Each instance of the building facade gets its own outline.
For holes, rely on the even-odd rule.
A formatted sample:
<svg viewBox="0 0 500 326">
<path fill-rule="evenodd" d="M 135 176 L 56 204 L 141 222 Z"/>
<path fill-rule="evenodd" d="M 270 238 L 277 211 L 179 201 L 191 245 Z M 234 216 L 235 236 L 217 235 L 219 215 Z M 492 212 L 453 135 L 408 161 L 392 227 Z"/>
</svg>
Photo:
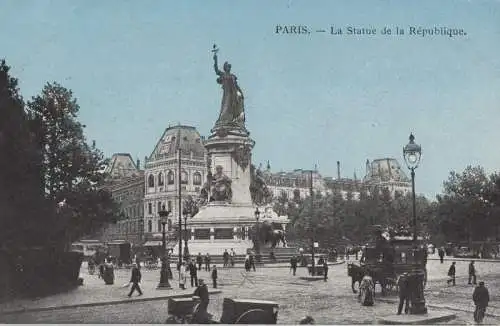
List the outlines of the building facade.
<svg viewBox="0 0 500 326">
<path fill-rule="evenodd" d="M 144 213 L 143 209 L 144 191 L 144 171 L 140 169 L 140 162 L 134 163 L 129 153 L 118 153 L 113 155 L 106 169 L 108 177 L 104 188 L 110 192 L 113 199 L 120 207 L 120 218 L 116 224 L 110 224 L 102 230 L 101 241 L 108 242 L 119 240 L 124 240 L 129 241 L 134 244 L 141 244 L 143 241 L 143 219 Z"/>
<path fill-rule="evenodd" d="M 166 129 L 156 145 L 150 156 L 146 158 L 143 185 L 145 190 L 143 207 L 144 215 L 144 233 L 147 241 L 161 238 L 162 227 L 159 212 L 164 209 L 170 213 L 167 219 L 166 229 L 169 235 L 169 239 L 172 239 L 174 226 L 178 224 L 179 214 L 183 213 L 183 203 L 190 197 L 194 199 L 198 197 L 207 176 L 207 159 L 202 137 L 194 127 L 179 125 Z M 180 204 L 179 206 L 179 185 L 181 189 Z M 179 150 L 180 152 L 180 165 L 179 162 Z"/>
<path fill-rule="evenodd" d="M 271 172 L 271 168 L 268 161 L 266 169 L 263 172 L 264 179 L 268 188 L 271 192 L 274 199 L 284 196 L 290 199 L 299 198 L 303 199 L 310 195 L 311 179 L 311 170 L 296 169 L 290 172 L 279 172 L 275 173 Z M 326 195 L 329 191 L 322 176 L 321 176 L 316 169 L 312 173 L 312 187 L 314 192 L 319 192 L 323 195 Z"/>
</svg>

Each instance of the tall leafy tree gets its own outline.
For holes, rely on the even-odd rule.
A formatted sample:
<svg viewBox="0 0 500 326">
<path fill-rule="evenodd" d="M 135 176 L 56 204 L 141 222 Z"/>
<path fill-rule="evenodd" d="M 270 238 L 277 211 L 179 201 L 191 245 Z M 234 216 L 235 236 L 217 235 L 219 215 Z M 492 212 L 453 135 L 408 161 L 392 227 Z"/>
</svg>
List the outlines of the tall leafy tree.
<svg viewBox="0 0 500 326">
<path fill-rule="evenodd" d="M 61 244 L 67 244 L 86 234 L 97 230 L 109 222 L 113 222 L 119 215 L 117 206 L 113 201 L 109 193 L 101 187 L 105 178 L 102 167 L 105 162 L 102 152 L 96 147 L 95 142 L 88 144 L 83 131 L 84 126 L 78 120 L 79 106 L 71 91 L 56 83 L 47 83 L 43 89 L 40 95 L 34 97 L 28 104 L 29 109 L 39 117 L 39 134 L 41 154 L 43 162 L 42 177 L 43 187 L 46 197 L 57 209 L 48 233 L 52 233 L 52 239 Z"/>
<path fill-rule="evenodd" d="M 35 127 L 38 119 L 25 111 L 24 102 L 19 91 L 17 79 L 10 75 L 10 68 L 4 60 L 0 60 L 0 213 L 0 246 L 7 247 L 16 247 L 42 243 L 43 234 L 38 233 L 38 227 L 40 226 L 39 215 L 45 213 L 44 199 L 40 190 L 40 173 L 41 163 L 39 154 Z"/>
</svg>

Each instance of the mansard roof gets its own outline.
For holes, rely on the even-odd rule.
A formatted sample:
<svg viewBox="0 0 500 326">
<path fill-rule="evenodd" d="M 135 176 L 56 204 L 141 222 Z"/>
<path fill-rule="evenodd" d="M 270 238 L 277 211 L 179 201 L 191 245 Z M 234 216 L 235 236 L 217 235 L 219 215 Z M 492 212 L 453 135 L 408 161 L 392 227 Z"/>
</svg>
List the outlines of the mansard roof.
<svg viewBox="0 0 500 326">
<path fill-rule="evenodd" d="M 112 178 L 122 178 L 131 177 L 139 174 L 139 170 L 134 161 L 129 153 L 116 153 L 112 155 L 112 156 L 109 162 L 104 171 L 107 174 Z"/>
<path fill-rule="evenodd" d="M 196 128 L 191 126 L 179 125 L 166 128 L 148 159 L 148 161 L 152 161 L 164 158 L 175 157 L 179 148 L 180 148 L 182 156 L 192 154 L 194 158 L 203 158 L 205 153 L 205 148 L 203 144 L 203 140 Z"/>
</svg>

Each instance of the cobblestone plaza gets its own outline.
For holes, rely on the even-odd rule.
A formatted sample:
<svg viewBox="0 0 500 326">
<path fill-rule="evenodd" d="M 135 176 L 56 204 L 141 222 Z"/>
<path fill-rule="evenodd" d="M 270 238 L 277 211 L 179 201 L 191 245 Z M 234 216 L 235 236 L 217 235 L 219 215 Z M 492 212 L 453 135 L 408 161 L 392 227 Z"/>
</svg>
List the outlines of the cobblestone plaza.
<svg viewBox="0 0 500 326">
<path fill-rule="evenodd" d="M 305 269 L 300 269 L 294 278 L 287 266 L 273 266 L 258 268 L 256 272 L 245 273 L 241 267 L 219 269 L 221 294 L 211 295 L 209 310 L 217 320 L 221 317 L 223 297 L 248 298 L 276 301 L 279 305 L 278 324 L 296 324 L 304 315 L 312 315 L 318 324 L 374 324 L 377 317 L 396 313 L 396 299 L 395 295 L 383 297 L 377 291 L 376 304 L 371 307 L 361 306 L 350 288 L 350 280 L 347 276 L 345 263 L 331 266 L 328 281 L 307 282 L 298 278 L 306 273 Z M 22 301 L 1 306 L 2 311 L 7 312 L 0 317 L 0 322 L 7 323 L 164 323 L 167 317 L 167 300 L 155 298 L 155 296 L 182 293 L 182 290 L 155 290 L 160 272 L 144 270 L 142 286 L 145 294 L 143 299 L 126 299 L 127 290 L 122 288 L 129 278 L 129 270 L 117 270 L 115 285 L 107 286 L 96 276 L 87 274 L 84 266 L 81 274 L 85 279 L 85 285 L 71 292 L 30 302 Z M 452 312 L 458 317 L 447 324 L 468 324 L 473 322 L 472 313 L 474 307 L 471 299 L 473 287 L 467 284 L 467 269 L 468 261 L 457 261 L 457 286 L 446 286 L 446 274 L 450 261 L 441 264 L 436 260 L 428 260 L 429 279 L 425 293 L 428 309 Z M 500 324 L 500 306 L 496 304 L 500 283 L 497 279 L 499 264 L 495 262 L 476 262 L 479 280 L 484 280 L 490 291 L 491 303 L 488 308 L 485 323 L 492 324 Z M 54 306 L 73 305 L 94 302 L 96 306 L 84 307 L 57 308 L 44 311 L 8 312 L 23 307 L 27 309 Z M 208 280 L 208 272 L 201 271 L 199 276 Z M 189 288 L 183 293 L 191 293 L 194 288 Z M 176 275 L 172 285 L 176 285 Z M 113 303 L 109 301 L 122 301 Z"/>
</svg>

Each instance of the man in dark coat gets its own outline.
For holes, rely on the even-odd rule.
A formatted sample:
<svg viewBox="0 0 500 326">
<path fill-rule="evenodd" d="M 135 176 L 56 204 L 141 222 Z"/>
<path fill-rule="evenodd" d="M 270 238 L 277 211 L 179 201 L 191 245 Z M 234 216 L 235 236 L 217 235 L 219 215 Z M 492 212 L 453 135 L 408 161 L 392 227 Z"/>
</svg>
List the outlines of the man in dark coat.
<svg viewBox="0 0 500 326">
<path fill-rule="evenodd" d="M 298 261 L 296 256 L 295 255 L 291 258 L 290 262 L 291 268 L 294 276 L 296 275 L 297 265 Z"/>
<path fill-rule="evenodd" d="M 409 310 L 410 292 L 409 282 L 407 273 L 403 273 L 399 278 L 398 280 L 399 296 L 399 303 L 398 310 L 397 314 L 399 315 L 402 313 L 403 305 L 405 306 L 405 314 L 408 314 Z"/>
<path fill-rule="evenodd" d="M 197 269 L 195 263 L 194 264 L 193 260 L 190 260 L 188 267 L 190 273 L 191 281 L 191 287 L 198 286 L 197 271 Z"/>
<path fill-rule="evenodd" d="M 476 272 L 474 264 L 474 261 L 472 260 L 469 265 L 469 273 L 468 284 L 471 284 L 471 280 L 472 280 L 474 285 L 476 285 Z"/>
<path fill-rule="evenodd" d="M 484 282 L 479 282 L 479 286 L 476 287 L 473 293 L 473 300 L 476 307 L 474 314 L 474 320 L 479 323 L 481 323 L 484 317 L 485 312 L 489 302 L 489 293 L 487 289 L 484 285 Z"/>
<path fill-rule="evenodd" d="M 443 263 L 444 262 L 444 258 L 445 252 L 443 248 L 441 246 L 438 250 L 438 254 L 440 258 L 440 263 Z"/>
<path fill-rule="evenodd" d="M 251 253 L 249 257 L 249 262 L 250 268 L 253 268 L 253 271 L 256 271 L 254 257 L 253 253 Z"/>
<path fill-rule="evenodd" d="M 209 302 L 209 294 L 208 289 L 203 279 L 199 279 L 199 284 L 192 295 L 200 298 L 200 303 L 194 315 L 193 323 L 203 324 L 208 323 L 209 319 L 210 319 L 208 315 L 207 309 Z"/>
<path fill-rule="evenodd" d="M 132 283 L 132 286 L 128 295 L 128 297 L 131 297 L 134 291 L 136 290 L 139 292 L 139 296 L 141 296 L 143 294 L 140 288 L 139 283 L 141 280 L 141 273 L 136 263 L 134 263 L 133 266 L 131 273 L 131 276 L 130 283 Z"/>
<path fill-rule="evenodd" d="M 223 254 L 223 267 L 228 267 L 229 256 L 229 252 L 228 254 L 227 250 L 226 248 Z"/>
<path fill-rule="evenodd" d="M 213 265 L 213 267 L 212 271 L 211 276 L 213 283 L 213 288 L 217 288 L 217 280 L 218 276 L 216 265 Z"/>
<path fill-rule="evenodd" d="M 324 280 L 326 283 L 328 276 L 328 265 L 326 260 L 323 261 L 324 276 Z"/>
<path fill-rule="evenodd" d="M 210 265 L 211 259 L 209 254 L 207 253 L 204 258 L 205 267 L 205 271 L 210 271 Z"/>
<path fill-rule="evenodd" d="M 449 269 L 448 272 L 448 276 L 451 278 L 447 280 L 447 284 L 448 284 L 452 283 L 454 287 L 456 284 L 456 275 L 455 262 L 452 262 L 452 264 Z"/>
<path fill-rule="evenodd" d="M 196 258 L 196 261 L 198 265 L 198 270 L 201 270 L 202 268 L 203 258 L 201 254 L 202 253 L 199 253 Z"/>
</svg>

